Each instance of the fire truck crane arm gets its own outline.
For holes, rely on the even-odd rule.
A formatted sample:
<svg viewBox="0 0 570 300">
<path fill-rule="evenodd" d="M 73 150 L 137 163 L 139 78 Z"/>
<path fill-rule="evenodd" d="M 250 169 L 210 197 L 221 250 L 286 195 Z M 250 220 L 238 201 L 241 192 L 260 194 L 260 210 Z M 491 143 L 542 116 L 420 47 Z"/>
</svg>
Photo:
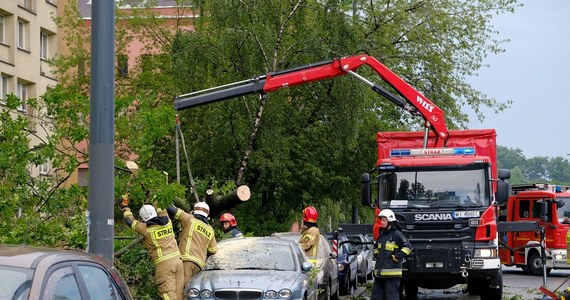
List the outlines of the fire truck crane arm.
<svg viewBox="0 0 570 300">
<path fill-rule="evenodd" d="M 444 145 L 448 138 L 448 130 L 445 123 L 444 114 L 441 109 L 385 66 L 373 57 L 366 55 L 356 55 L 324 61 L 281 71 L 274 72 L 247 80 L 179 96 L 175 98 L 175 109 L 180 110 L 242 96 L 258 93 L 263 95 L 287 87 L 291 87 L 320 80 L 328 79 L 348 74 L 367 85 L 374 91 L 414 115 L 421 116 L 426 122 L 426 127 L 428 126 L 434 131 L 436 138 L 436 148 Z M 362 65 L 366 65 L 373 69 L 383 80 L 396 90 L 399 96 L 390 92 L 383 87 L 367 79 L 356 72 Z"/>
</svg>

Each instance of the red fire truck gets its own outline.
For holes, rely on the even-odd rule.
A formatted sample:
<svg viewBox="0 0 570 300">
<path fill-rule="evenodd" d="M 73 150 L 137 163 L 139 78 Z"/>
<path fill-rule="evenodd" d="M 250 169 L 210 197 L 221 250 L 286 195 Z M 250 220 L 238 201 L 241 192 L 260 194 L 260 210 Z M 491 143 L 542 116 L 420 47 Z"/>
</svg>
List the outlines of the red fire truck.
<svg viewBox="0 0 570 300">
<path fill-rule="evenodd" d="M 567 262 L 567 234 L 570 227 L 570 194 L 566 189 L 556 185 L 540 184 L 528 184 L 526 185 L 512 185 L 512 194 L 505 205 L 501 205 L 499 220 L 509 222 L 538 222 L 540 227 L 544 228 L 545 241 L 546 269 L 547 274 L 553 269 L 570 269 L 570 265 Z M 534 275 L 543 275 L 543 268 L 540 244 L 541 240 L 540 231 L 518 231 L 516 232 L 506 232 L 500 236 L 500 257 L 503 264 L 509 266 L 516 266 Z M 545 220 L 541 218 L 541 203 L 546 203 Z"/>
<path fill-rule="evenodd" d="M 419 287 L 432 288 L 448 288 L 459 283 L 468 283 L 471 290 L 480 292 L 482 299 L 502 299 L 502 275 L 498 253 L 498 239 L 496 217 L 496 194 L 506 199 L 508 188 L 497 178 L 495 134 L 494 130 L 463 131 L 448 131 L 442 110 L 373 57 L 366 55 L 357 55 L 335 59 L 259 76 L 246 80 L 179 96 L 175 100 L 175 108 L 179 110 L 250 94 L 265 94 L 285 87 L 289 87 L 348 74 L 367 85 L 374 91 L 412 114 L 424 118 L 425 132 L 378 133 L 379 157 L 374 172 L 363 174 L 363 204 L 375 207 L 374 216 L 378 214 L 380 208 L 390 208 L 394 210 L 414 248 L 414 255 L 405 263 L 404 286 L 407 299 L 415 299 Z M 362 66 L 369 66 L 388 84 L 398 92 L 398 96 L 356 72 Z M 388 149 L 386 145 L 396 145 L 385 141 L 404 139 L 407 143 Z M 500 178 L 508 178 L 508 171 L 498 173 Z M 370 177 L 376 174 L 373 184 Z"/>
<path fill-rule="evenodd" d="M 496 158 L 496 134 L 494 129 L 449 131 L 449 139 L 444 149 L 429 143 L 430 138 L 421 132 L 381 132 L 377 133 L 378 159 L 374 182 L 370 178 L 372 174 L 366 173 L 362 175 L 364 204 L 370 204 L 372 198 L 377 211 L 381 208 L 389 208 L 395 212 L 405 235 L 412 243 L 414 254 L 404 265 L 407 269 L 402 280 L 407 299 L 414 299 L 419 287 L 435 289 L 445 289 L 465 282 L 472 293 L 479 292 L 482 299 L 502 299 L 502 276 L 500 260 L 498 254 L 498 237 L 496 211 L 499 200 L 506 199 L 506 181 L 497 182 L 497 178 L 508 178 L 509 172 L 502 169 L 497 177 Z M 374 237 L 378 235 L 379 221 L 374 224 Z M 497 184 L 502 188 L 499 194 Z"/>
</svg>

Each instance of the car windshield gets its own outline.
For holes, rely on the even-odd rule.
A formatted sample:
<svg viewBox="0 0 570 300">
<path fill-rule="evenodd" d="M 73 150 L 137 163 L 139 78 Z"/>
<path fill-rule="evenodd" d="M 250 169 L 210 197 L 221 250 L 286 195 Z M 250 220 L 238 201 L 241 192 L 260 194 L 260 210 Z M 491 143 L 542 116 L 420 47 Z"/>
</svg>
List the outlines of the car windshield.
<svg viewBox="0 0 570 300">
<path fill-rule="evenodd" d="M 387 183 L 389 190 L 389 200 L 382 203 L 381 207 L 404 208 L 444 208 L 451 207 L 455 208 L 470 207 L 480 207 L 488 204 L 490 200 L 486 195 L 488 194 L 485 178 L 485 170 L 481 169 L 474 170 L 440 171 L 404 172 L 398 172 L 390 174 L 387 178 Z"/>
<path fill-rule="evenodd" d="M 279 270 L 292 271 L 296 270 L 296 265 L 292 249 L 287 245 L 281 243 L 277 244 L 256 242 L 255 240 L 244 240 L 237 243 L 220 243 L 218 249 L 217 253 L 209 257 L 206 264 L 205 270 L 225 270 L 248 269 L 273 270 Z"/>
<path fill-rule="evenodd" d="M 11 300 L 27 299 L 31 285 L 32 275 L 33 277 L 33 271 L 29 269 L 17 268 L 4 266 L 0 266 L 0 278 L 3 278 L 0 281 L 0 299 L 13 299 Z"/>
<path fill-rule="evenodd" d="M 365 246 L 361 243 L 363 242 L 359 236 L 355 235 L 347 235 L 348 240 L 352 242 L 353 243 L 351 243 L 354 249 L 355 250 L 359 253 L 366 249 L 363 247 Z"/>
</svg>

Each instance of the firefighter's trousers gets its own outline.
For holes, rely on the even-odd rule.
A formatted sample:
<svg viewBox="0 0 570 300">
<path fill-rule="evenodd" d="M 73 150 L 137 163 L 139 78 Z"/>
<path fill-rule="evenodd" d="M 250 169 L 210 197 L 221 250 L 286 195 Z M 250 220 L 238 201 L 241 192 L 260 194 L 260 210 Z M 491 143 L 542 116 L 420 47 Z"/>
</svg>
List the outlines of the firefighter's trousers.
<svg viewBox="0 0 570 300">
<path fill-rule="evenodd" d="M 179 257 L 175 257 L 161 262 L 156 265 L 155 282 L 157 286 L 161 299 L 168 300 L 180 300 L 184 299 L 183 294 L 184 284 L 185 286 L 183 270 L 183 264 Z"/>
<path fill-rule="evenodd" d="M 375 277 L 371 295 L 371 300 L 394 300 L 399 299 L 399 289 L 401 278 L 383 278 Z"/>
</svg>

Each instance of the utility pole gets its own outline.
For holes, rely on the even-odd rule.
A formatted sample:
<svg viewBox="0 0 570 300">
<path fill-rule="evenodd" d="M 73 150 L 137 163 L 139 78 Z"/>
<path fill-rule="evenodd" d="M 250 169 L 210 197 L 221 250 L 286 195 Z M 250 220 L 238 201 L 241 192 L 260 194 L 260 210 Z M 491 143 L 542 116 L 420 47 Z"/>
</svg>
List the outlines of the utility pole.
<svg viewBox="0 0 570 300">
<path fill-rule="evenodd" d="M 114 76 L 115 1 L 92 1 L 91 64 L 90 121 L 89 166 L 89 192 L 87 217 L 88 227 L 88 237 L 87 252 L 95 254 L 113 262 L 114 240 L 114 211 L 113 206 L 114 188 Z"/>
</svg>

